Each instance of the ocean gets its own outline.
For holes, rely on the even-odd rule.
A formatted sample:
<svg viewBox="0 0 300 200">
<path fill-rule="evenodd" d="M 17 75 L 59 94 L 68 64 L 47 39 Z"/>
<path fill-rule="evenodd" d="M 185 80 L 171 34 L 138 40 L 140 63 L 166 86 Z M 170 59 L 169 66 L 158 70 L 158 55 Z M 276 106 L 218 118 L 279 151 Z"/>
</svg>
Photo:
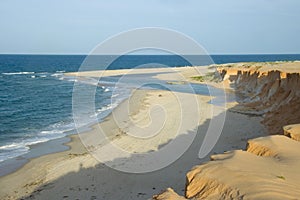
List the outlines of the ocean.
<svg viewBox="0 0 300 200">
<path fill-rule="evenodd" d="M 0 55 L 0 163 L 12 159 L 28 154 L 31 150 L 29 146 L 57 139 L 73 133 L 75 128 L 72 116 L 72 92 L 75 79 L 71 77 L 66 77 L 63 73 L 77 71 L 86 57 L 83 55 Z M 145 64 L 152 63 L 151 67 L 169 66 L 170 67 L 191 65 L 187 61 L 179 56 L 173 55 L 132 55 L 128 56 L 122 56 L 110 65 L 108 69 L 130 69 Z M 95 105 L 97 117 L 101 121 L 109 112 L 130 94 L 130 88 L 124 87 L 118 94 L 112 94 L 112 85 L 106 84 L 105 86 L 97 87 Z M 300 55 L 213 55 L 211 56 L 215 64 L 242 62 L 290 61 L 300 60 Z M 199 59 L 196 63 L 200 65 L 211 64 Z M 115 96 L 113 103 L 111 100 L 112 95 Z M 106 60 L 104 56 L 101 60 L 105 63 Z M 86 119 L 87 124 L 93 122 Z M 88 88 L 90 83 L 86 83 Z M 90 87 L 94 87 L 91 83 Z"/>
</svg>

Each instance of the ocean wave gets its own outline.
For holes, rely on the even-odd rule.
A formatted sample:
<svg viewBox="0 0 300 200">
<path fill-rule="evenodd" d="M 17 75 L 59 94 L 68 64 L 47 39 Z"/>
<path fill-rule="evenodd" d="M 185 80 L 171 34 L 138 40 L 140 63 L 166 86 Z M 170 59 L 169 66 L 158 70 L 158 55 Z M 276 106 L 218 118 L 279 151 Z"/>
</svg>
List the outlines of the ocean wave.
<svg viewBox="0 0 300 200">
<path fill-rule="evenodd" d="M 60 77 L 64 75 L 61 73 L 55 73 L 50 76 L 55 77 Z"/>
<path fill-rule="evenodd" d="M 96 105 L 96 109 L 93 116 L 91 116 L 91 113 L 83 113 L 82 115 L 83 117 L 77 126 L 75 127 L 73 116 L 63 120 L 61 122 L 55 123 L 42 129 L 27 134 L 14 139 L 9 137 L 7 141 L 1 141 L 0 150 L 0 162 L 5 160 L 14 158 L 30 152 L 30 145 L 41 143 L 60 138 L 64 137 L 69 134 L 76 133 L 76 128 L 83 128 L 87 127 L 91 124 L 97 123 L 106 117 L 122 100 L 130 95 L 130 90 L 126 88 L 121 88 L 114 92 L 113 96 L 111 96 L 109 91 L 113 91 L 114 89 L 113 84 L 109 82 L 105 82 L 98 86 L 103 88 L 98 91 L 97 96 L 103 99 L 108 99 L 104 101 L 99 101 L 99 104 Z M 64 75 L 56 73 L 54 74 L 48 73 L 47 77 L 48 76 L 57 76 L 57 79 L 61 78 L 65 78 L 65 81 L 67 81 L 74 78 L 64 76 Z M 92 84 L 96 84 L 95 78 L 89 80 L 85 80 L 85 83 Z M 35 73 L 36 78 L 40 78 L 40 73 Z"/>
<path fill-rule="evenodd" d="M 20 156 L 29 152 L 29 147 L 25 148 L 26 147 L 19 147 L 21 148 L 16 148 L 10 151 L 5 151 L 1 150 L 0 155 L 0 162 L 13 158 Z"/>
<path fill-rule="evenodd" d="M 53 135 L 45 137 L 37 137 L 26 139 L 22 141 L 18 142 L 13 142 L 9 144 L 4 145 L 0 147 L 0 162 L 13 158 L 20 156 L 29 152 L 31 144 L 32 145 L 33 145 L 49 141 L 50 140 L 57 139 L 65 136 L 65 134 L 56 134 L 54 135 Z"/>
<path fill-rule="evenodd" d="M 8 150 L 13 149 L 20 147 L 20 144 L 18 143 L 12 143 L 10 144 L 5 145 L 1 146 L 0 145 L 0 150 L 4 150 L 4 149 Z"/>
<path fill-rule="evenodd" d="M 103 108 L 97 109 L 97 114 L 98 114 L 105 111 L 112 109 L 114 106 L 113 104 L 111 104 L 107 105 L 102 107 Z"/>
<path fill-rule="evenodd" d="M 30 151 L 30 146 L 33 145 L 45 142 L 52 140 L 61 138 L 67 135 L 70 131 L 74 130 L 75 126 L 73 122 L 69 123 L 62 122 L 58 122 L 49 126 L 48 128 L 38 133 L 31 136 L 27 136 L 27 138 L 20 138 L 20 139 L 16 141 L 8 142 L 7 143 L 0 146 L 0 162 L 1 162 L 5 160 L 17 157 L 27 153 Z"/>
<path fill-rule="evenodd" d="M 112 94 L 111 98 L 115 98 L 119 96 L 121 94 L 115 93 L 113 94 Z"/>
<path fill-rule="evenodd" d="M 8 72 L 6 73 L 1 73 L 4 75 L 21 75 L 26 74 L 24 75 L 29 74 L 33 74 L 36 72 Z"/>
</svg>

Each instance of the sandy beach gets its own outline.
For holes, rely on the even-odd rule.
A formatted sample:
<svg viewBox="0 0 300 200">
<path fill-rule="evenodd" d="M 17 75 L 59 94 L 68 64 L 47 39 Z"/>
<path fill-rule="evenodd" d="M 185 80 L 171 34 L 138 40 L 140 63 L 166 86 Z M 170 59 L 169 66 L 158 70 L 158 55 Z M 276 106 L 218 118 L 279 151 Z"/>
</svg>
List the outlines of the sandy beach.
<svg viewBox="0 0 300 200">
<path fill-rule="evenodd" d="M 17 171 L 0 178 L 0 199 L 135 199 L 150 199 L 155 195 L 170 187 L 169 192 L 156 199 L 180 199 L 197 197 L 217 198 L 215 190 L 210 189 L 200 194 L 198 183 L 205 184 L 211 183 L 200 180 L 196 184 L 197 178 L 193 178 L 199 171 L 207 176 L 215 175 L 211 180 L 224 183 L 227 187 L 227 181 L 232 179 L 226 165 L 228 159 L 233 161 L 228 161 L 228 166 L 234 166 L 238 169 L 248 169 L 247 166 L 258 166 L 252 171 L 244 172 L 250 174 L 258 171 L 263 175 L 267 169 L 275 165 L 272 161 L 259 163 L 261 158 L 253 155 L 250 144 L 258 146 L 265 141 L 256 138 L 268 135 L 268 132 L 261 122 L 264 116 L 251 114 L 243 112 L 237 112 L 238 102 L 230 101 L 224 106 L 210 104 L 213 97 L 209 96 L 163 90 L 155 90 L 140 89 L 132 91 L 131 97 L 124 101 L 102 122 L 94 125 L 89 131 L 76 135 L 70 135 L 71 141 L 67 145 L 71 148 L 67 151 L 46 155 L 32 159 Z M 137 174 L 122 172 L 107 166 L 112 161 L 120 159 L 119 163 L 126 166 L 126 161 L 122 162 L 122 156 L 112 153 L 103 158 L 101 162 L 87 151 L 94 151 L 82 145 L 82 141 L 93 143 L 92 137 L 99 126 L 109 135 L 108 140 L 131 154 L 157 151 L 162 147 L 177 137 L 178 125 L 180 121 L 180 106 L 178 102 L 179 97 L 188 105 L 194 98 L 199 104 L 198 109 L 192 109 L 187 112 L 197 112 L 200 116 L 196 127 L 187 126 L 180 129 L 179 133 L 182 138 L 189 137 L 189 131 L 192 127 L 196 132 L 195 138 L 190 146 L 178 160 L 164 168 L 152 172 Z M 83 72 L 66 74 L 70 76 L 93 77 L 117 76 L 127 74 L 148 74 L 157 73 L 154 77 L 165 82 L 169 81 L 199 83 L 194 77 L 204 76 L 206 74 L 215 72 L 215 68 L 208 66 L 195 67 L 125 70 L 116 70 L 101 72 Z M 226 117 L 220 138 L 209 154 L 200 160 L 198 154 L 206 132 L 213 117 L 219 117 L 226 113 Z M 289 154 L 300 146 L 295 140 L 281 144 L 281 140 L 286 140 L 286 136 L 268 137 L 269 145 L 288 145 L 292 149 L 286 150 L 281 148 L 276 150 L 274 155 L 283 155 L 282 160 L 287 156 L 290 160 L 297 159 L 297 164 L 300 158 L 296 152 L 290 159 Z M 132 137 L 131 133 L 140 133 L 136 126 L 144 128 L 142 130 L 156 131 L 158 134 L 151 138 L 143 140 Z M 234 179 L 228 187 L 238 188 L 236 192 L 242 191 L 248 194 L 246 189 L 239 187 L 247 187 L 246 176 L 242 179 Z M 221 88 L 225 85 L 226 89 L 231 91 L 230 95 L 234 95 L 234 91 L 223 77 L 223 82 L 209 84 Z M 290 162 L 283 162 L 275 175 L 289 179 L 293 176 L 279 173 Z M 156 130 L 157 125 L 164 114 L 169 116 L 160 130 Z M 108 145 L 105 141 L 104 143 L 95 143 L 99 151 L 107 151 Z M 253 176 L 250 181 L 255 184 L 267 178 Z M 190 172 L 193 167 L 205 162 L 205 172 L 195 168 Z M 286 134 L 298 138 L 297 134 L 288 130 Z M 212 109 L 218 112 L 217 116 L 212 116 Z M 214 163 L 208 162 L 211 158 L 219 161 Z M 297 173 L 297 167 L 293 167 L 293 173 Z M 233 195 L 233 199 L 240 197 L 239 195 Z M 140 158 L 131 157 L 133 161 Z M 123 120 L 116 120 L 116 116 Z M 244 174 L 237 174 L 234 176 L 241 176 Z M 280 182 L 284 178 L 277 178 Z M 255 194 L 255 187 L 251 193 Z M 223 66 L 217 68 L 221 71 Z M 243 163 L 240 159 L 236 157 L 242 157 Z M 294 187 L 296 182 L 291 182 Z M 291 195 L 297 195 L 296 191 Z M 223 196 L 225 200 L 229 196 Z M 231 153 L 222 154 L 227 151 Z M 186 184 L 186 173 L 188 178 Z"/>
<path fill-rule="evenodd" d="M 0 0 L 0 200 L 300 200 L 300 37 L 300 0 L 252 0 L 244 1 L 238 0 L 222 1 L 196 0 L 182 1 L 160 0 L 145 1 L 103 0 L 44 0 Z"/>
</svg>

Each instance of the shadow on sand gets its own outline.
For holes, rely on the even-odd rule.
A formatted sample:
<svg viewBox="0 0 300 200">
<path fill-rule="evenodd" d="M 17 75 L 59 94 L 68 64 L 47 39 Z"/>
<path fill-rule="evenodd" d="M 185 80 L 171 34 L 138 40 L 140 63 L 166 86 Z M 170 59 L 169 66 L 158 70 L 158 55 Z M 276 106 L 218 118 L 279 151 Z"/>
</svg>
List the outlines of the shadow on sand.
<svg viewBox="0 0 300 200">
<path fill-rule="evenodd" d="M 97 164 L 95 167 L 87 168 L 83 168 L 81 163 L 79 163 L 81 169 L 77 172 L 72 172 L 60 177 L 37 188 L 31 194 L 21 199 L 44 199 L 47 197 L 53 199 L 111 199 L 115 200 L 122 199 L 150 199 L 154 195 L 171 186 L 179 195 L 184 195 L 186 173 L 194 166 L 210 160 L 209 155 L 202 159 L 198 158 L 199 150 L 211 120 L 208 119 L 201 125 L 198 128 L 197 134 L 192 144 L 184 154 L 180 158 L 170 165 L 160 170 L 143 174 L 133 174 L 117 171 L 109 167 L 102 163 Z M 260 117 L 249 116 L 236 113 L 232 113 L 227 111 L 225 124 L 220 137 L 210 154 L 216 154 L 239 148 L 244 150 L 248 139 L 264 135 L 263 129 L 260 125 Z M 241 129 L 241 126 L 256 127 L 252 129 L 251 133 Z M 185 141 L 185 135 L 176 138 L 176 140 Z M 132 159 L 136 156 L 132 154 Z M 221 113 L 218 117 L 225 113 Z M 236 130 L 234 133 L 232 130 Z M 246 122 L 243 124 L 239 123 Z"/>
</svg>

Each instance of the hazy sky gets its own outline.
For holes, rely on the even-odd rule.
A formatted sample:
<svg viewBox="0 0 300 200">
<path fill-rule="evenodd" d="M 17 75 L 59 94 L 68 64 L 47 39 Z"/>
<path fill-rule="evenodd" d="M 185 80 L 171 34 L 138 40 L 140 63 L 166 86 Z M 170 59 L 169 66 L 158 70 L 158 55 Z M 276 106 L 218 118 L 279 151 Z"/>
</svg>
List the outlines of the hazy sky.
<svg viewBox="0 0 300 200">
<path fill-rule="evenodd" d="M 300 0 L 169 0 L 69 0 L 0 0 L 0 53 L 57 53 L 61 54 L 88 53 L 98 44 L 109 37 L 123 31 L 135 28 L 146 27 L 162 27 L 176 30 L 193 38 L 205 48 L 210 54 L 253 53 L 300 53 Z"/>
</svg>

